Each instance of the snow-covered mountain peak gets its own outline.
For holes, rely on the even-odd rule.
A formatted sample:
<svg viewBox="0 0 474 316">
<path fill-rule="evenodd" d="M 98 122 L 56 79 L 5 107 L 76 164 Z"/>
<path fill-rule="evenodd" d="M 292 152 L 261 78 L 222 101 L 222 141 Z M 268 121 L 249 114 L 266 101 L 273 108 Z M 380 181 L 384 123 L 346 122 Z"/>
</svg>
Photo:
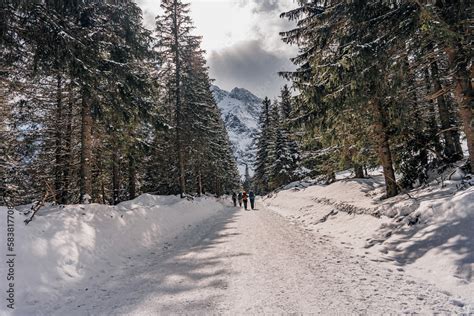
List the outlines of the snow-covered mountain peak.
<svg viewBox="0 0 474 316">
<path fill-rule="evenodd" d="M 243 88 L 241 88 L 235 87 L 230 93 L 230 97 L 246 102 L 251 103 L 261 103 L 262 100 L 253 94 L 249 91 Z"/>
<path fill-rule="evenodd" d="M 223 99 L 229 95 L 229 92 L 226 91 L 221 89 L 217 86 L 216 85 L 212 85 L 211 88 L 211 90 L 217 103 L 218 103 L 223 100 Z"/>
<path fill-rule="evenodd" d="M 258 119 L 260 112 L 262 100 L 247 90 L 242 88 L 233 88 L 231 92 L 221 89 L 217 86 L 212 86 L 212 91 L 215 99 L 221 111 L 223 119 L 233 146 L 234 153 L 237 159 L 241 175 L 244 175 L 245 169 L 245 165 L 248 165 L 250 170 L 253 168 L 254 158 L 255 153 L 253 147 L 255 138 L 259 131 L 258 124 Z"/>
</svg>

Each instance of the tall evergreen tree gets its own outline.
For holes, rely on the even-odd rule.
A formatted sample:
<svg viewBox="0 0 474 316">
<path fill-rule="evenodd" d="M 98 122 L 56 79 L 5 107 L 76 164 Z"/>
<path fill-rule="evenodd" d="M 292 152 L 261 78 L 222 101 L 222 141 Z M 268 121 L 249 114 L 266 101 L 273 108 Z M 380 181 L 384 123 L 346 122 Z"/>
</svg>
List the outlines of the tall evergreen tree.
<svg viewBox="0 0 474 316">
<path fill-rule="evenodd" d="M 203 51 L 200 47 L 201 41 L 199 36 L 190 35 L 193 27 L 189 14 L 189 5 L 178 0 L 162 2 L 163 14 L 157 17 L 157 43 L 156 48 L 162 62 L 158 77 L 160 83 L 163 107 L 163 111 L 173 112 L 173 116 L 169 117 L 167 122 L 170 127 L 167 133 L 171 131 L 175 133 L 174 149 L 171 154 L 176 155 L 174 160 L 177 164 L 169 173 L 177 172 L 176 176 L 171 176 L 171 181 L 178 180 L 179 193 L 183 196 L 187 192 L 196 192 L 200 194 L 207 192 L 212 192 L 219 195 L 238 186 L 238 181 L 235 160 L 231 154 L 229 140 L 217 106 L 210 90 L 211 86 Z M 167 188 L 174 188 L 169 183 Z M 172 139 L 167 134 L 166 139 Z"/>
<path fill-rule="evenodd" d="M 290 117 L 292 112 L 292 108 L 291 93 L 289 88 L 288 85 L 284 85 L 282 89 L 281 90 L 281 96 L 280 94 L 281 102 L 280 100 L 281 108 L 281 116 L 283 120 L 288 120 Z"/>
<path fill-rule="evenodd" d="M 173 125 L 175 132 L 175 142 L 179 175 L 180 193 L 182 197 L 186 193 L 185 154 L 183 148 L 183 144 L 184 140 L 182 135 L 183 123 L 183 76 L 185 60 L 189 55 L 185 50 L 195 48 L 197 37 L 190 35 L 193 28 L 191 19 L 189 16 L 189 3 L 184 3 L 180 0 L 166 0 L 161 3 L 163 14 L 156 17 L 157 47 L 161 60 L 163 64 L 161 72 L 171 78 L 165 79 L 170 86 L 168 95 L 173 106 L 174 118 Z"/>
<path fill-rule="evenodd" d="M 426 30 L 447 24 L 441 21 L 429 5 L 418 1 L 395 2 L 391 1 L 299 1 L 299 7 L 281 16 L 297 21 L 297 28 L 281 34 L 285 42 L 299 45 L 301 51 L 293 60 L 299 67 L 296 72 L 282 73 L 302 92 L 299 99 L 296 118 L 310 133 L 315 129 L 326 138 L 330 135 L 337 142 L 326 145 L 344 160 L 355 152 L 373 151 L 377 153 L 380 163 L 383 167 L 388 197 L 398 194 L 399 186 L 395 178 L 395 167 L 401 169 L 413 155 L 408 153 L 423 144 L 421 154 L 413 161 L 419 165 L 430 166 L 431 152 L 440 153 L 436 140 L 440 128 L 432 121 L 437 115 L 418 115 L 419 120 L 426 122 L 425 126 L 408 121 L 403 122 L 396 116 L 405 113 L 413 117 L 420 113 L 421 105 L 434 110 L 433 103 L 426 100 L 427 85 L 408 84 L 411 70 L 416 72 L 412 78 L 420 78 L 426 70 L 426 62 L 432 63 L 432 53 L 412 48 L 411 41 L 439 42 L 439 38 L 426 41 Z M 359 148 L 354 151 L 346 142 L 347 127 L 353 125 L 349 130 L 356 130 L 358 126 L 372 126 L 370 133 L 365 132 L 353 134 Z M 456 160 L 456 136 L 445 135 L 448 140 L 445 145 L 447 155 Z M 428 69 L 428 74 L 423 81 L 428 84 L 436 74 L 435 69 Z M 420 174 L 419 181 L 424 181 L 420 171 L 410 168 L 405 174 L 413 172 Z M 446 113 L 441 99 L 438 108 L 440 113 Z M 444 118 L 442 124 L 447 127 L 450 120 Z M 470 114 L 463 110 L 464 122 Z M 360 172 L 360 159 L 355 165 Z M 408 59 L 411 66 L 405 67 Z M 410 96 L 410 100 L 399 96 Z M 371 149 L 370 142 L 377 150 Z M 439 2 L 440 9 L 445 6 Z"/>
<path fill-rule="evenodd" d="M 300 157 L 296 142 L 290 139 L 290 133 L 288 129 L 289 116 L 291 112 L 291 96 L 287 87 L 282 88 L 281 101 L 275 100 L 272 106 L 271 113 L 271 118 L 269 132 L 270 136 L 269 149 L 269 154 L 266 173 L 270 184 L 270 189 L 275 189 L 296 179 L 296 171 Z"/>
<path fill-rule="evenodd" d="M 271 116 L 270 112 L 271 108 L 271 101 L 266 97 L 262 103 L 262 110 L 259 119 L 259 123 L 260 131 L 257 137 L 256 145 L 257 149 L 256 159 L 255 164 L 255 168 L 254 183 L 257 189 L 256 189 L 258 193 L 264 193 L 268 192 L 269 188 L 268 183 L 268 170 L 270 154 L 271 138 Z"/>
<path fill-rule="evenodd" d="M 142 25 L 141 9 L 131 1 L 65 2 L 13 2 L 1 7 L 1 14 L 7 16 L 9 22 L 2 25 L 2 56 L 9 58 L 10 67 L 5 70 L 12 83 L 6 98 L 16 100 L 11 103 L 13 126 L 19 126 L 19 155 L 23 157 L 18 168 L 25 176 L 20 183 L 32 194 L 23 194 L 23 201 L 27 202 L 42 195 L 47 183 L 54 191 L 54 200 L 60 203 L 78 202 L 88 195 L 98 202 L 109 202 L 109 186 L 114 186 L 113 170 L 106 170 L 111 158 L 128 156 L 129 148 L 140 148 L 138 139 L 146 137 L 136 132 L 127 135 L 132 125 L 136 131 L 142 131 L 153 111 L 148 80 L 150 69 L 148 65 L 150 34 Z M 110 147 L 114 139 L 103 136 L 110 133 L 122 139 L 122 145 L 119 149 Z M 133 192 L 133 186 L 130 180 L 128 185 L 118 184 Z M 132 166 L 131 171 L 139 169 Z M 129 174 L 132 179 L 137 176 Z M 127 178 L 120 174 L 121 179 Z"/>
<path fill-rule="evenodd" d="M 23 35 L 25 45 L 34 43 L 31 54 L 36 58 L 32 61 L 33 75 L 42 80 L 38 87 L 48 85 L 51 92 L 43 93 L 48 99 L 29 98 L 28 106 L 41 107 L 45 119 L 41 118 L 44 131 L 40 133 L 42 138 L 41 158 L 37 161 L 37 165 L 54 160 L 54 185 L 57 201 L 63 203 L 78 201 L 76 196 L 79 187 L 83 194 L 91 195 L 96 201 L 103 201 L 104 197 L 98 196 L 105 190 L 99 190 L 97 186 L 109 185 L 113 176 L 104 169 L 109 163 L 100 161 L 109 157 L 108 153 L 101 152 L 102 148 L 109 148 L 106 137 L 102 137 L 99 131 L 113 132 L 117 130 L 123 131 L 127 122 L 136 122 L 138 115 L 143 114 L 142 118 L 151 116 L 148 107 L 151 102 L 144 102 L 149 96 L 147 89 L 146 61 L 143 56 L 148 52 L 149 32 L 143 28 L 140 9 L 130 1 L 107 1 L 109 2 L 83 3 L 52 2 L 32 6 L 27 23 L 35 22 Z M 88 86 L 91 93 L 92 108 L 83 112 L 85 102 L 83 86 Z M 77 137 L 78 123 L 87 122 L 82 124 L 83 141 Z M 75 165 L 80 167 L 82 175 L 78 185 Z M 85 26 L 99 29 L 91 35 Z M 82 163 L 75 161 L 76 156 L 83 156 Z M 44 37 L 35 37 L 37 33 L 45 33 Z M 27 84 L 33 87 L 36 82 L 31 81 Z M 125 138 L 126 142 L 134 142 L 129 138 Z M 43 175 L 51 173 L 45 169 Z M 48 152 L 54 153 L 54 157 L 49 156 Z M 28 71 L 28 65 L 22 71 Z M 99 172 L 101 177 L 95 178 Z M 101 46 L 97 48 L 93 43 Z M 78 139 L 81 144 L 77 146 Z"/>
</svg>

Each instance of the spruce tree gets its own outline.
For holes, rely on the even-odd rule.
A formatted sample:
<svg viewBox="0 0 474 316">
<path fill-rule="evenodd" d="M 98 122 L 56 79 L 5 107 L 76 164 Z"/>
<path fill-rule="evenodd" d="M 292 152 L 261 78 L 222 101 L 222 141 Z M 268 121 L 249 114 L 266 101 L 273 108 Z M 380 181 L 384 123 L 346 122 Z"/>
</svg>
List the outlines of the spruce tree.
<svg viewBox="0 0 474 316">
<path fill-rule="evenodd" d="M 268 171 L 270 155 L 271 137 L 271 114 L 270 116 L 271 101 L 266 97 L 262 103 L 262 110 L 259 119 L 259 123 L 260 131 L 257 137 L 256 145 L 257 151 L 255 163 L 255 168 L 254 183 L 255 183 L 257 192 L 261 193 L 265 193 L 269 191 L 268 180 Z"/>
<path fill-rule="evenodd" d="M 282 90 L 281 101 L 282 102 L 274 101 L 271 112 L 271 125 L 269 132 L 271 136 L 271 140 L 269 144 L 269 156 L 267 170 L 267 174 L 270 184 L 270 189 L 275 189 L 292 181 L 296 178 L 295 172 L 298 167 L 299 157 L 298 147 L 295 141 L 290 139 L 290 133 L 288 129 L 289 116 L 283 117 L 285 110 L 290 109 L 288 116 L 291 112 L 291 101 L 288 89 L 284 87 Z"/>
<path fill-rule="evenodd" d="M 23 169 L 28 168 L 33 187 L 31 191 L 36 192 L 48 182 L 54 190 L 54 199 L 59 203 L 78 202 L 76 195 L 80 189 L 81 196 L 96 196 L 99 179 L 92 178 L 104 165 L 99 159 L 98 150 L 92 151 L 94 144 L 102 144 L 103 138 L 96 133 L 112 123 L 106 117 L 112 112 L 124 114 L 114 121 L 118 125 L 148 111 L 143 100 L 148 97 L 145 68 L 145 55 L 149 48 L 149 32 L 143 28 L 140 9 L 130 1 L 119 2 L 75 3 L 57 2 L 16 4 L 8 7 L 6 11 L 17 10 L 15 17 L 24 17 L 25 27 L 17 30 L 18 44 L 24 52 L 17 60 L 17 70 L 10 69 L 9 74 L 13 76 L 16 70 L 28 79 L 21 90 L 12 91 L 10 95 L 18 94 L 26 96 L 13 105 L 18 113 L 29 113 L 17 118 L 19 123 L 39 127 L 25 130 L 35 147 L 36 154 Z M 14 26 L 9 25 L 6 34 L 15 32 Z M 82 157 L 81 162 L 76 161 L 77 156 Z M 100 159 L 105 158 L 102 152 Z"/>
<path fill-rule="evenodd" d="M 286 121 L 290 118 L 292 111 L 292 106 L 291 93 L 289 89 L 288 85 L 284 85 L 282 89 L 281 88 L 281 93 L 280 97 L 281 99 L 280 103 L 281 111 L 281 115 L 282 119 Z"/>
<path fill-rule="evenodd" d="M 209 75 L 203 52 L 200 46 L 200 38 L 190 34 L 193 28 L 189 13 L 189 4 L 177 0 L 162 2 L 163 15 L 157 17 L 157 43 L 156 47 L 162 63 L 158 79 L 160 81 L 163 109 L 171 110 L 174 115 L 167 120 L 175 133 L 175 154 L 177 165 L 174 169 L 178 171 L 179 186 L 182 197 L 187 191 L 199 193 L 212 192 L 219 195 L 236 186 L 238 181 L 235 162 L 230 150 L 230 143 L 214 99 L 212 95 Z"/>
<path fill-rule="evenodd" d="M 0 58 L 2 109 L 6 113 L 1 123 L 2 152 L 5 156 L 0 167 L 3 191 L 5 178 L 15 185 L 23 204 L 43 197 L 46 188 L 51 188 L 50 200 L 60 203 L 94 202 L 115 204 L 134 197 L 148 190 L 164 194 L 184 193 L 183 184 L 192 192 L 221 194 L 238 186 L 238 174 L 227 133 L 210 90 L 210 80 L 199 37 L 190 35 L 192 25 L 185 5 L 178 1 L 165 1 L 164 5 L 171 9 L 163 19 L 156 39 L 143 27 L 142 12 L 133 1 L 70 2 L 54 1 L 9 2 L 0 8 Z M 179 20 L 178 48 L 170 53 L 165 50 L 175 45 L 176 32 L 166 35 L 166 22 L 175 31 Z M 155 39 L 158 49 L 154 52 L 149 48 Z M 177 60 L 179 71 L 165 71 L 174 67 Z"/>
<path fill-rule="evenodd" d="M 462 158 L 458 130 L 461 125 L 451 104 L 456 105 L 470 152 L 473 137 L 472 126 L 472 111 L 469 107 L 470 95 L 468 56 L 471 49 L 466 40 L 468 32 L 465 26 L 473 9 L 472 5 L 465 1 L 446 2 L 414 1 L 397 2 L 389 1 L 350 2 L 346 1 L 299 1 L 299 7 L 281 16 L 297 21 L 297 28 L 281 34 L 285 42 L 298 44 L 300 52 L 293 60 L 299 67 L 298 71 L 281 74 L 293 81 L 294 86 L 301 91 L 294 121 L 300 124 L 308 135 L 317 134 L 318 143 L 329 150 L 341 163 L 339 167 L 347 167 L 346 161 L 355 160 L 351 162 L 361 175 L 360 165 L 370 163 L 372 159 L 364 159 L 360 152 L 368 157 L 377 151 L 379 162 L 383 165 L 388 197 L 396 194 L 400 186 L 408 187 L 428 181 L 429 173 Z M 395 167 L 402 175 L 400 185 L 395 180 Z M 357 126 L 373 126 L 369 134 L 363 128 L 358 133 Z"/>
<path fill-rule="evenodd" d="M 169 76 L 168 82 L 170 86 L 170 90 L 168 94 L 173 107 L 174 117 L 173 123 L 175 132 L 175 143 L 177 156 L 177 168 L 179 171 L 179 179 L 180 193 L 182 198 L 186 192 L 185 155 L 183 148 L 184 139 L 182 135 L 183 123 L 183 89 L 182 84 L 184 67 L 186 55 L 185 50 L 191 46 L 196 39 L 190 32 L 193 29 L 192 22 L 189 16 L 189 3 L 184 3 L 180 0 L 166 0 L 161 3 L 163 14 L 156 17 L 156 26 L 157 48 L 159 52 L 160 59 L 163 64 L 161 70 L 163 75 Z"/>
<path fill-rule="evenodd" d="M 389 49 L 389 45 L 403 42 L 402 31 L 413 28 L 410 13 L 414 6 L 408 3 L 397 5 L 392 9 L 388 3 L 378 2 L 361 4 L 342 1 L 335 3 L 315 1 L 300 1 L 300 7 L 282 15 L 292 20 L 298 20 L 297 28 L 281 34 L 287 43 L 300 43 L 300 54 L 292 60 L 301 67 L 295 72 L 282 74 L 289 79 L 293 79 L 296 87 L 302 90 L 303 102 L 312 104 L 305 111 L 311 116 L 327 123 L 328 114 L 332 112 L 346 115 L 352 112 L 357 113 L 369 107 L 373 142 L 377 147 L 378 156 L 383 167 L 388 197 L 396 195 L 398 191 L 393 164 L 393 157 L 390 141 L 390 101 L 388 97 L 396 83 L 397 77 L 385 77 L 385 73 L 390 73 L 393 66 L 385 52 Z M 403 17 L 409 23 L 403 24 L 398 21 Z M 332 10 L 335 4 L 339 5 L 339 10 Z M 398 36 L 395 41 L 391 38 L 394 34 Z M 398 29 L 401 25 L 405 30 Z M 366 31 L 370 26 L 370 32 Z"/>
</svg>

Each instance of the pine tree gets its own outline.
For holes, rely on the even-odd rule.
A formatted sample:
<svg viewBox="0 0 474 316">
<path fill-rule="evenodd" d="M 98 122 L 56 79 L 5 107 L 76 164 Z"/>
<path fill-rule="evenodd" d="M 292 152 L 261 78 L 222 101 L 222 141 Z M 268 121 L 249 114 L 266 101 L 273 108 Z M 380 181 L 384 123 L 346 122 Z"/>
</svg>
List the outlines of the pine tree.
<svg viewBox="0 0 474 316">
<path fill-rule="evenodd" d="M 390 115 L 394 104 L 392 96 L 399 91 L 399 79 L 397 69 L 401 66 L 401 61 L 392 62 L 388 53 L 404 46 L 408 34 L 414 29 L 416 5 L 411 3 L 390 4 L 383 2 L 372 2 L 356 3 L 341 1 L 332 2 L 300 1 L 300 7 L 282 15 L 290 19 L 299 21 L 296 29 L 281 34 L 287 43 L 299 43 L 301 54 L 292 60 L 301 67 L 296 72 L 282 74 L 292 80 L 302 92 L 303 103 L 310 103 L 302 109 L 306 118 L 314 118 L 331 128 L 338 120 L 328 121 L 332 114 L 341 119 L 346 115 L 356 115 L 368 108 L 373 142 L 377 149 L 379 160 L 383 167 L 388 198 L 398 193 L 398 184 L 396 183 L 391 142 L 391 126 Z M 343 156 L 347 155 L 346 150 L 339 151 Z M 335 5 L 339 6 L 339 10 L 332 10 Z"/>
<path fill-rule="evenodd" d="M 0 198 L 7 203 L 14 204 L 16 201 L 16 196 L 19 192 L 15 185 L 15 181 L 19 180 L 16 173 L 18 158 L 15 151 L 16 139 L 16 133 L 12 130 L 11 123 L 11 114 L 9 106 L 6 99 L 6 83 L 2 80 L 0 83 Z"/>
<path fill-rule="evenodd" d="M 2 153 L 10 159 L 1 158 L 2 191 L 6 178 L 15 186 L 22 203 L 28 203 L 43 196 L 45 188 L 53 188 L 50 200 L 60 203 L 95 202 L 116 204 L 148 190 L 164 194 L 192 192 L 221 194 L 239 185 L 238 173 L 225 128 L 210 90 L 210 81 L 199 37 L 190 35 L 192 24 L 187 14 L 188 6 L 178 1 L 164 1 L 171 10 L 161 21 L 171 27 L 171 34 L 158 22 L 157 55 L 150 48 L 153 38 L 143 26 L 141 11 L 133 1 L 111 1 L 81 2 L 9 2 L 0 8 L 0 58 L 2 109 L 5 113 L 1 123 Z M 180 29 L 177 49 L 173 51 L 174 41 L 178 24 Z"/>
<path fill-rule="evenodd" d="M 293 157 L 289 151 L 288 144 L 289 143 L 288 136 L 282 129 L 278 128 L 276 131 L 275 144 L 273 149 L 272 158 L 272 163 L 269 167 L 269 176 L 272 188 L 276 188 L 282 185 L 290 182 L 293 177 L 293 173 L 295 169 L 294 164 Z"/>
<path fill-rule="evenodd" d="M 189 14 L 189 4 L 177 0 L 162 2 L 163 15 L 157 17 L 157 47 L 162 64 L 160 71 L 159 78 L 161 82 L 164 108 L 172 111 L 175 115 L 169 118 L 168 123 L 173 129 L 175 133 L 175 150 L 177 166 L 180 192 L 182 196 L 188 191 L 197 193 L 212 192 L 219 195 L 235 187 L 238 180 L 235 162 L 230 150 L 230 144 L 218 109 L 211 92 L 210 80 L 203 52 L 200 47 L 200 38 L 190 34 L 193 27 Z"/>
<path fill-rule="evenodd" d="M 474 11 L 474 7 L 470 1 L 458 0 L 449 2 L 436 1 L 434 6 L 437 10 L 433 10 L 430 2 L 426 1 L 422 1 L 423 5 L 423 12 L 427 17 L 423 25 L 433 37 L 433 41 L 440 43 L 444 50 L 448 59 L 450 70 L 454 71 L 453 82 L 454 80 L 454 95 L 466 138 L 470 161 L 470 170 L 474 171 L 474 129 L 472 123 L 474 119 L 472 104 L 473 92 L 474 88 L 472 84 L 472 62 L 468 62 L 472 56 L 472 46 L 469 39 L 471 35 L 469 27 Z"/>
<path fill-rule="evenodd" d="M 262 110 L 259 119 L 259 123 L 260 131 L 257 137 L 256 145 L 257 149 L 255 164 L 255 170 L 254 181 L 257 193 L 265 193 L 269 191 L 268 180 L 268 170 L 270 154 L 271 138 L 271 118 L 270 113 L 271 101 L 266 97 L 262 103 Z"/>
<path fill-rule="evenodd" d="M 182 90 L 183 70 L 186 54 L 185 49 L 190 47 L 197 38 L 189 34 L 193 28 L 191 20 L 189 16 L 189 3 L 184 3 L 180 0 L 168 0 L 161 3 L 163 14 L 156 18 L 157 43 L 156 47 L 159 51 L 160 58 L 163 63 L 162 73 L 171 77 L 167 80 L 170 85 L 169 97 L 172 104 L 175 117 L 173 123 L 176 135 L 175 144 L 178 157 L 177 161 L 179 173 L 179 179 L 180 193 L 182 198 L 186 192 L 185 155 L 183 148 L 183 144 L 184 140 L 182 135 L 183 123 L 183 92 Z"/>
<path fill-rule="evenodd" d="M 410 188 L 429 181 L 429 175 L 462 158 L 458 131 L 462 124 L 472 158 L 472 110 L 467 104 L 471 103 L 470 66 L 468 61 L 472 47 L 466 44 L 469 32 L 466 28 L 474 6 L 466 1 L 401 1 L 314 1 L 298 1 L 298 8 L 282 14 L 286 18 L 297 22 L 296 29 L 281 33 L 285 42 L 298 45 L 300 52 L 292 61 L 299 67 L 296 72 L 281 73 L 302 93 L 298 97 L 292 120 L 303 131 L 302 142 L 306 150 L 305 163 L 320 173 L 332 173 L 340 168 L 354 167 L 357 176 L 361 176 L 365 165 L 374 166 L 379 164 L 383 166 L 388 197 L 395 195 L 400 187 Z M 395 169 L 402 175 L 398 184 L 395 178 Z M 374 152 L 378 157 L 378 163 L 373 160 Z M 459 118 L 452 108 L 458 108 Z"/>
<path fill-rule="evenodd" d="M 296 179 L 295 171 L 298 167 L 299 157 L 298 147 L 295 141 L 291 140 L 289 135 L 288 126 L 289 117 L 283 117 L 285 109 L 291 109 L 291 103 L 290 99 L 291 95 L 287 95 L 289 91 L 285 88 L 282 88 L 281 102 L 274 101 L 271 112 L 271 127 L 268 129 L 271 136 L 269 144 L 269 156 L 267 168 L 267 176 L 269 180 L 271 189 L 275 189 Z"/>
<path fill-rule="evenodd" d="M 289 89 L 288 85 L 284 85 L 282 89 L 281 90 L 281 96 L 280 94 L 281 102 L 280 100 L 281 108 L 281 115 L 282 119 L 286 121 L 290 118 L 292 112 L 292 108 L 291 93 Z"/>
<path fill-rule="evenodd" d="M 439 95 L 436 99 L 440 121 L 442 135 L 443 135 L 445 147 L 444 150 L 444 155 L 448 162 L 454 162 L 462 159 L 463 154 L 460 142 L 460 137 L 457 128 L 458 122 L 448 98 L 444 95 Z M 439 72 L 438 62 L 434 61 L 430 66 L 431 79 L 433 83 L 433 93 L 444 90 L 441 83 Z"/>
<path fill-rule="evenodd" d="M 6 11 L 17 10 L 13 16 L 24 19 L 25 28 L 20 28 L 16 36 L 22 41 L 10 43 L 8 47 L 21 43 L 20 58 L 16 58 L 18 70 L 9 70 L 10 75 L 22 72 L 29 80 L 10 93 L 24 96 L 14 105 L 16 113 L 25 113 L 22 117 L 15 118 L 19 124 L 28 124 L 39 127 L 22 131 L 35 147 L 27 150 L 35 153 L 21 169 L 28 170 L 31 191 L 36 192 L 47 182 L 53 187 L 56 201 L 62 203 L 79 201 L 75 195 L 80 189 L 81 196 L 98 194 L 98 187 L 105 183 L 95 183 L 109 177 L 104 168 L 105 164 L 98 160 L 107 156 L 97 150 L 104 140 L 97 132 L 110 124 L 107 116 L 113 112 L 123 114 L 115 121 L 118 125 L 135 120 L 139 113 L 149 113 L 144 100 L 148 97 L 144 59 L 149 49 L 150 33 L 143 28 L 140 9 L 130 1 L 105 3 L 67 3 L 59 2 L 14 4 Z M 5 34 L 10 34 L 16 30 L 11 24 Z M 77 155 L 82 157 L 82 163 L 76 160 Z M 93 178 L 98 172 L 103 175 L 99 178 Z M 98 201 L 104 198 L 97 196 Z"/>
</svg>

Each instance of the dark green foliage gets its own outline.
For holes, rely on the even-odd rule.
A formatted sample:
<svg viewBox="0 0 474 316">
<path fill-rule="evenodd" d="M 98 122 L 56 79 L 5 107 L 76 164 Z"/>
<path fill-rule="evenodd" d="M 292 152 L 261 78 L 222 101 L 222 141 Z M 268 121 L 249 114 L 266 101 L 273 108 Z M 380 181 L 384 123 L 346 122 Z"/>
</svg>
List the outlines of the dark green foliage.
<svg viewBox="0 0 474 316">
<path fill-rule="evenodd" d="M 211 92 L 210 80 L 203 52 L 200 47 L 200 38 L 191 34 L 193 27 L 189 14 L 189 5 L 177 0 L 162 1 L 163 14 L 157 17 L 157 42 L 156 47 L 162 64 L 158 78 L 160 90 L 163 115 L 167 113 L 173 113 L 165 119 L 170 128 L 156 135 L 157 161 L 150 160 L 152 165 L 147 177 L 147 187 L 162 194 L 190 193 L 194 192 L 200 194 L 208 192 L 219 195 L 234 189 L 238 186 L 238 174 L 235 160 L 232 155 L 228 138 L 221 116 Z M 161 165 L 167 176 L 158 173 L 155 169 L 165 161 L 175 165 Z M 160 138 L 166 139 L 166 144 L 161 144 Z"/>
<path fill-rule="evenodd" d="M 269 158 L 270 160 L 271 132 L 271 122 L 270 113 L 271 101 L 267 98 L 265 98 L 262 103 L 262 110 L 259 119 L 260 132 L 257 138 L 256 147 L 257 145 L 257 151 L 255 165 L 254 184 L 257 194 L 265 193 L 269 191 L 269 185 L 268 168 L 270 164 Z"/>
<path fill-rule="evenodd" d="M 305 149 L 303 164 L 319 173 L 330 175 L 336 171 L 353 167 L 359 177 L 364 168 L 382 164 L 387 186 L 387 197 L 395 195 L 401 186 L 407 188 L 426 182 L 431 171 L 443 165 L 461 159 L 458 117 L 451 105 L 456 94 L 448 64 L 450 48 L 454 45 L 454 39 L 464 39 L 465 31 L 461 28 L 453 27 L 455 21 L 466 20 L 466 12 L 472 12 L 472 4 L 462 1 L 455 4 L 439 1 L 433 6 L 421 1 L 313 1 L 298 1 L 299 7 L 281 16 L 297 22 L 296 28 L 281 34 L 285 42 L 299 46 L 299 54 L 292 60 L 298 67 L 297 71 L 281 74 L 293 82 L 293 86 L 300 91 L 292 113 L 291 121 L 302 134 L 300 141 Z M 466 121 L 473 111 L 460 106 L 461 119 Z M 396 184 L 394 168 L 402 174 L 400 182 Z M 472 135 L 472 131 L 463 124 L 466 136 Z M 462 101 L 458 98 L 458 104 L 466 104 L 466 90 Z M 462 44 L 457 53 L 469 47 Z"/>
<path fill-rule="evenodd" d="M 0 6 L 0 77 L 1 103 L 0 138 L 1 142 L 0 189 L 20 198 L 15 203 L 26 203 L 40 198 L 49 190 L 51 200 L 60 203 L 76 203 L 90 196 L 94 202 L 114 204 L 134 197 L 148 190 L 167 194 L 180 192 L 176 166 L 176 143 L 174 117 L 169 117 L 169 87 L 176 87 L 176 83 L 163 75 L 169 61 L 151 47 L 157 39 L 143 27 L 141 10 L 135 2 L 127 0 L 99 1 L 4 1 Z M 187 182 L 191 183 L 189 192 L 198 192 L 197 178 L 202 179 L 204 191 L 221 193 L 237 184 L 235 163 L 231 154 L 226 133 L 210 91 L 210 84 L 198 37 L 190 36 L 188 42 L 177 51 L 183 63 L 183 75 L 181 79 L 183 106 L 180 114 L 184 123 L 180 140 L 185 158 Z"/>
<path fill-rule="evenodd" d="M 299 166 L 300 157 L 298 145 L 290 136 L 289 127 L 289 116 L 292 110 L 291 94 L 286 86 L 282 89 L 281 102 L 275 100 L 272 106 L 269 99 L 265 98 L 263 102 L 263 110 L 259 119 L 261 131 L 257 138 L 257 147 L 256 168 L 253 180 L 258 194 L 266 193 L 290 182 L 298 179 L 297 170 Z"/>
</svg>

